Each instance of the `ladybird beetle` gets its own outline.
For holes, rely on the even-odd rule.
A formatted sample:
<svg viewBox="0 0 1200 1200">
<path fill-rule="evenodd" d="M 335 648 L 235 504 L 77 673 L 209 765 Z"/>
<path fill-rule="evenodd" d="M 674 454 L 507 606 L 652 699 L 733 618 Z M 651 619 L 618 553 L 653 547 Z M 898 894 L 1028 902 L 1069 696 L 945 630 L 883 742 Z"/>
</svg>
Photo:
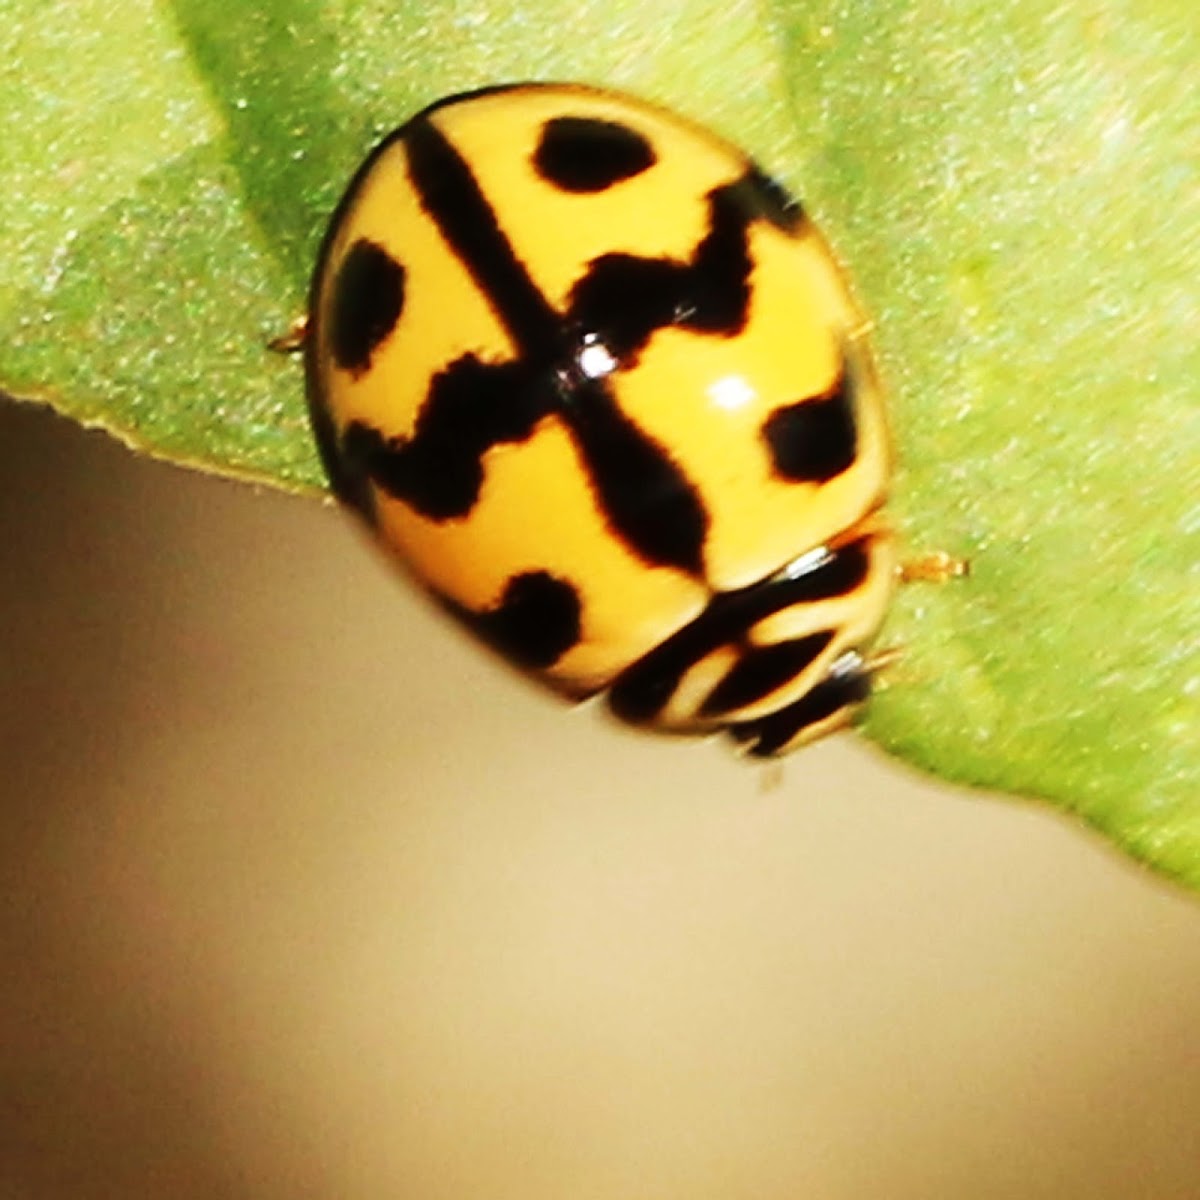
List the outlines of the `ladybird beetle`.
<svg viewBox="0 0 1200 1200">
<path fill-rule="evenodd" d="M 845 723 L 869 692 L 871 665 L 863 655 L 883 618 L 896 576 L 892 540 L 878 516 L 890 469 L 882 396 L 859 314 L 830 252 L 800 206 L 742 152 L 699 126 L 638 99 L 582 86 L 523 84 L 450 97 L 420 112 L 383 141 L 359 169 L 335 212 L 314 272 L 304 344 L 309 405 L 320 450 L 335 493 L 364 519 L 382 544 L 458 619 L 515 665 L 571 699 L 603 693 L 620 719 L 678 734 L 728 731 L 752 756 L 783 754 Z"/>
</svg>

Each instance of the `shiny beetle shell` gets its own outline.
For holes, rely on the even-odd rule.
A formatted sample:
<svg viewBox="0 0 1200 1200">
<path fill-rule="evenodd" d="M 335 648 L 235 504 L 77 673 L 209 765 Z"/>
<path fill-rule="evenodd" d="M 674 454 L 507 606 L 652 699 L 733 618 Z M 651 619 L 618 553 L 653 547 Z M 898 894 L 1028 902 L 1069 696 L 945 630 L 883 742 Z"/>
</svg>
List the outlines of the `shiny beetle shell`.
<svg viewBox="0 0 1200 1200">
<path fill-rule="evenodd" d="M 891 542 L 877 517 L 889 474 L 884 408 L 863 328 L 838 266 L 802 208 L 738 149 L 688 121 L 633 98 L 578 86 L 520 85 L 454 97 L 427 108 L 385 139 L 359 169 L 333 217 L 314 276 L 305 346 L 310 409 L 333 488 L 407 569 L 468 627 L 522 670 L 572 698 L 606 691 L 613 711 L 630 722 L 676 733 L 727 730 L 754 755 L 779 754 L 844 723 L 870 691 L 864 649 L 880 626 L 895 576 Z"/>
</svg>

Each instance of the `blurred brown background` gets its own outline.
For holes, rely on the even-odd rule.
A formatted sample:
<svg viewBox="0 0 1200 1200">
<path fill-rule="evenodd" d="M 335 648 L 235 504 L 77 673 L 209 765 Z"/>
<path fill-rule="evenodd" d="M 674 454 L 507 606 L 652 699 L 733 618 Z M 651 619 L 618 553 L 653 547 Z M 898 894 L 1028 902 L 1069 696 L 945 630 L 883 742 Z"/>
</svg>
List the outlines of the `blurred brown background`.
<svg viewBox="0 0 1200 1200">
<path fill-rule="evenodd" d="M 461 1200 L 799 1200 L 1200 1197 L 1200 907 L 1045 810 L 931 786 L 844 735 L 791 761 L 776 789 L 720 747 L 655 741 L 561 708 L 503 675 L 393 580 L 335 511 L 151 463 L 35 409 L 0 405 L 0 883 L 0 1196 L 18 1198 L 199 1197 Z"/>
</svg>

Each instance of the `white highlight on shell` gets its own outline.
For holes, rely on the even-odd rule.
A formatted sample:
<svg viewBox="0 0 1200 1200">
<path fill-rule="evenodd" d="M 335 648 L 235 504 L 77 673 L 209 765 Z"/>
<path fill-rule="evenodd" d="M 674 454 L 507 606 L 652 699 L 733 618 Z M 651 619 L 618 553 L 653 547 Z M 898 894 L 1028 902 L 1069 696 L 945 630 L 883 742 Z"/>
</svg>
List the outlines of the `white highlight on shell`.
<svg viewBox="0 0 1200 1200">
<path fill-rule="evenodd" d="M 605 345 L 597 339 L 585 341 L 577 356 L 577 362 L 580 370 L 588 378 L 593 379 L 605 377 L 617 368 L 617 361 Z"/>
<path fill-rule="evenodd" d="M 730 375 L 719 378 L 711 383 L 707 389 L 710 398 L 718 407 L 730 411 L 736 410 L 752 402 L 756 397 L 757 393 L 750 383 L 743 377 L 738 375 Z"/>
</svg>

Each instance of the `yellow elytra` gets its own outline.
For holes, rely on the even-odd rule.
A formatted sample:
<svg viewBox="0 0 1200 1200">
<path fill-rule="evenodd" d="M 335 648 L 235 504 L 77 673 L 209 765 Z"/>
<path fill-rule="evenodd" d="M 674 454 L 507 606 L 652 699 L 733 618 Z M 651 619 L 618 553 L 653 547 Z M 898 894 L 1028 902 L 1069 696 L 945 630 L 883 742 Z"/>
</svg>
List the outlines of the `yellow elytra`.
<svg viewBox="0 0 1200 1200">
<path fill-rule="evenodd" d="M 607 691 L 612 710 L 627 721 L 675 733 L 729 731 L 752 755 L 780 754 L 843 724 L 869 692 L 870 668 L 863 655 L 882 620 L 896 577 L 891 539 L 878 518 L 890 471 L 884 407 L 860 316 L 833 257 L 802 209 L 742 152 L 700 127 L 638 99 L 580 86 L 524 84 L 450 98 L 422 111 L 382 142 L 358 171 L 332 219 L 314 276 L 305 344 L 309 400 L 318 442 L 336 493 L 366 520 L 381 543 L 459 619 L 521 669 L 572 698 Z"/>
</svg>

